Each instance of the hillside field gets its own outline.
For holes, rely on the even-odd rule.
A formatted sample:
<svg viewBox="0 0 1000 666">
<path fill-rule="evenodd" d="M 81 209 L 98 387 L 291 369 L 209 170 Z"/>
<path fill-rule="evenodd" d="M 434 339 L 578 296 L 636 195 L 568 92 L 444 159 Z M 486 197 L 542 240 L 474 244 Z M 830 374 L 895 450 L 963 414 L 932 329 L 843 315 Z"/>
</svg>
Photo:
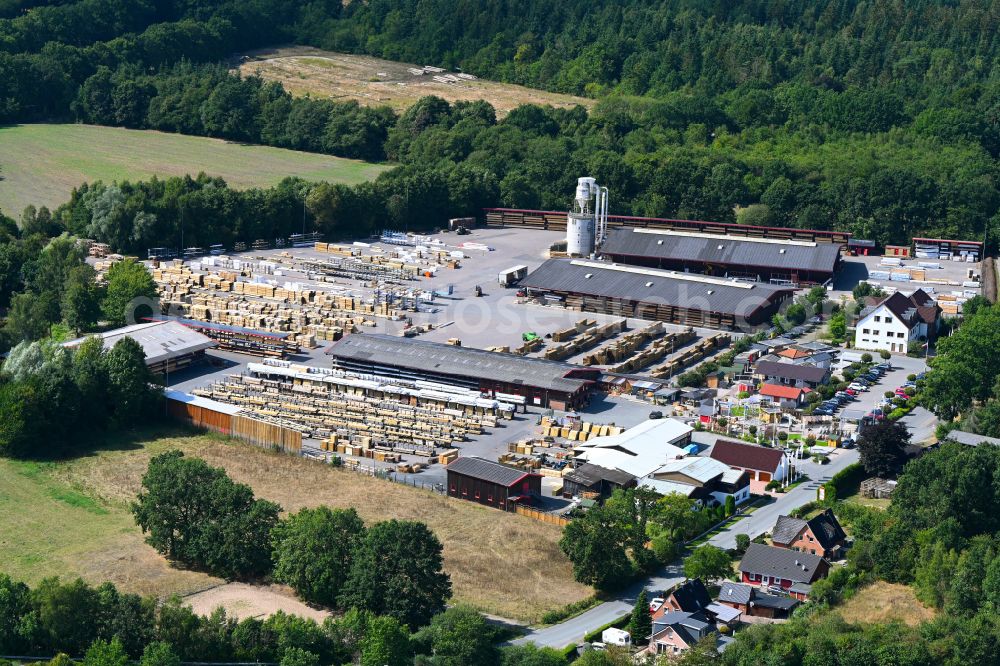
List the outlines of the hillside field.
<svg viewBox="0 0 1000 666">
<path fill-rule="evenodd" d="M 0 127 L 0 211 L 16 219 L 27 204 L 55 207 L 67 200 L 72 189 L 85 182 L 147 179 L 154 175 L 161 177 L 204 173 L 224 178 L 229 184 L 239 188 L 274 185 L 287 176 L 297 176 L 308 180 L 341 182 L 353 185 L 373 178 L 389 166 L 318 154 L 261 146 L 243 145 L 222 140 L 149 131 L 75 124 L 30 124 Z"/>
<path fill-rule="evenodd" d="M 279 81 L 292 94 L 332 99 L 336 101 L 355 100 L 366 106 L 388 105 L 400 113 L 424 96 L 435 95 L 451 102 L 458 101 L 486 100 L 494 106 L 498 117 L 503 117 L 519 104 L 551 105 L 558 108 L 570 108 L 578 104 L 590 108 L 595 102 L 590 99 L 480 79 L 448 83 L 435 81 L 432 73 L 415 75 L 407 71 L 416 65 L 385 60 L 369 56 L 339 53 L 307 47 L 290 47 L 253 52 L 240 66 L 238 71 L 245 76 L 255 74 L 267 80 Z"/>
<path fill-rule="evenodd" d="M 226 469 L 235 480 L 249 484 L 259 496 L 277 502 L 287 511 L 324 504 L 337 507 L 355 507 L 366 523 L 393 518 L 425 521 L 444 544 L 445 569 L 453 579 L 454 601 L 468 603 L 488 613 L 525 621 L 537 621 L 543 612 L 589 596 L 592 590 L 572 580 L 571 565 L 558 549 L 559 528 L 530 519 L 286 455 L 274 454 L 220 437 L 175 431 L 153 433 L 71 461 L 38 463 L 0 460 L 0 562 L 5 573 L 32 584 L 52 574 L 67 578 L 79 576 L 93 583 L 109 580 L 127 590 L 155 595 L 190 594 L 224 583 L 204 574 L 175 569 L 145 543 L 126 506 L 135 496 L 151 456 L 174 448 Z"/>
</svg>

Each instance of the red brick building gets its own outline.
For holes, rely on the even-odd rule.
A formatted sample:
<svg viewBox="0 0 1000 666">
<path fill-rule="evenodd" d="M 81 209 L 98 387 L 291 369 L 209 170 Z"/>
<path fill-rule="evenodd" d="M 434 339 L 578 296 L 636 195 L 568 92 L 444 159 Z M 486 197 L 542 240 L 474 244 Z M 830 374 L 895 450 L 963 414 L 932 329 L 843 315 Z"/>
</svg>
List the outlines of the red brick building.
<svg viewBox="0 0 1000 666">
<path fill-rule="evenodd" d="M 846 535 L 832 510 L 828 509 L 808 521 L 787 516 L 779 516 L 772 533 L 772 542 L 775 546 L 800 552 L 808 553 L 830 559 L 836 559 L 840 557 L 846 542 Z"/>
</svg>

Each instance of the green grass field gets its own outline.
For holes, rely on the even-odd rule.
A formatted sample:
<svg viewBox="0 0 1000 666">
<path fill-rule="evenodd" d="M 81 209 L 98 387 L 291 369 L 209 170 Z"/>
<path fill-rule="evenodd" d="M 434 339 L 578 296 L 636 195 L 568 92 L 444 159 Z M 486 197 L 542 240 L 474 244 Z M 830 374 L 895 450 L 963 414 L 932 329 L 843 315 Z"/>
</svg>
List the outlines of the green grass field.
<svg viewBox="0 0 1000 666">
<path fill-rule="evenodd" d="M 50 575 L 71 579 L 79 576 L 92 583 L 110 580 L 125 590 L 164 597 L 174 594 L 185 595 L 223 583 L 221 579 L 173 567 L 146 544 L 127 507 L 135 497 L 151 456 L 176 448 L 226 469 L 233 479 L 250 485 L 258 496 L 278 502 L 287 512 L 307 506 L 355 507 L 367 523 L 393 518 L 425 521 L 443 543 L 445 569 L 452 577 L 455 602 L 469 603 L 488 613 L 534 622 L 546 612 L 590 596 L 594 590 L 573 581 L 571 565 L 558 548 L 561 529 L 538 521 L 291 456 L 276 454 L 216 436 L 163 426 L 133 436 L 119 435 L 104 442 L 105 449 L 58 462 L 26 462 L 0 459 L 0 572 L 33 584 Z"/>
<path fill-rule="evenodd" d="M 55 207 L 67 200 L 72 189 L 84 182 L 146 179 L 154 175 L 161 177 L 204 173 L 222 177 L 231 185 L 239 188 L 274 185 L 286 176 L 297 176 L 308 180 L 340 182 L 353 184 L 374 178 L 389 166 L 317 154 L 260 146 L 242 145 L 221 140 L 150 131 L 72 124 L 39 124 L 0 127 L 0 211 L 16 219 L 27 204 Z"/>
</svg>

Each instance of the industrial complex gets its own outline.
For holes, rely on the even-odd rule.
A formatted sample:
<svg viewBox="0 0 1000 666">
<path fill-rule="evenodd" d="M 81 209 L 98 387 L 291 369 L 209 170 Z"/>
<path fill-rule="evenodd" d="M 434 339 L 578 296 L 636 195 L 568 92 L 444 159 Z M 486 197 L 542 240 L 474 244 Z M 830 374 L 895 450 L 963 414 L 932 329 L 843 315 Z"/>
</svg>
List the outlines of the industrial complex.
<svg viewBox="0 0 1000 666">
<path fill-rule="evenodd" d="M 805 291 L 819 285 L 841 302 L 862 279 L 883 291 L 865 302 L 856 346 L 896 353 L 934 333 L 940 317 L 955 313 L 979 286 L 978 245 L 922 239 L 916 249 L 893 249 L 890 257 L 844 233 L 609 215 L 612 192 L 592 178 L 581 178 L 570 210 L 560 213 L 487 209 L 481 221 L 463 218 L 437 234 L 423 236 L 390 231 L 366 240 L 334 243 L 306 234 L 273 249 L 263 240 L 244 252 L 148 262 L 161 296 L 160 310 L 143 322 L 103 335 L 106 347 L 128 335 L 142 344 L 150 367 L 168 380 L 168 412 L 187 423 L 376 474 L 423 482 L 450 496 L 504 510 L 563 513 L 584 501 L 600 501 L 619 488 L 646 487 L 660 494 L 678 493 L 706 505 L 746 502 L 773 482 L 788 484 L 795 474 L 789 456 L 775 448 L 709 437 L 694 430 L 727 421 L 736 438 L 797 428 L 829 439 L 857 427 L 860 418 L 805 412 L 811 393 L 823 389 L 847 354 L 818 340 L 794 341 L 817 327 L 815 320 L 781 333 L 771 327 Z M 94 265 L 101 271 L 120 258 L 100 256 Z M 754 336 L 737 354 L 729 347 L 743 336 Z"/>
</svg>

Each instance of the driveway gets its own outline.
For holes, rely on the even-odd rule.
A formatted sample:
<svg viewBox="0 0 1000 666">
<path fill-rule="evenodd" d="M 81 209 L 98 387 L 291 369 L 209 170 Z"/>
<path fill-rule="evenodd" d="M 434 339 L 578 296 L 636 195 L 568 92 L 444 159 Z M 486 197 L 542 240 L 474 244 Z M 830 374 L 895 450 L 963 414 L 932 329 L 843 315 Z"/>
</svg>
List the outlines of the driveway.
<svg viewBox="0 0 1000 666">
<path fill-rule="evenodd" d="M 809 477 L 808 481 L 777 497 L 775 501 L 761 507 L 746 517 L 710 539 L 708 543 L 727 550 L 735 548 L 735 538 L 737 534 L 747 534 L 752 538 L 771 531 L 779 515 L 786 515 L 794 509 L 816 499 L 818 487 L 831 479 L 833 475 L 857 461 L 859 457 L 856 449 L 834 449 L 829 457 L 830 463 L 821 466 L 809 459 L 798 461 L 799 469 Z"/>
</svg>

